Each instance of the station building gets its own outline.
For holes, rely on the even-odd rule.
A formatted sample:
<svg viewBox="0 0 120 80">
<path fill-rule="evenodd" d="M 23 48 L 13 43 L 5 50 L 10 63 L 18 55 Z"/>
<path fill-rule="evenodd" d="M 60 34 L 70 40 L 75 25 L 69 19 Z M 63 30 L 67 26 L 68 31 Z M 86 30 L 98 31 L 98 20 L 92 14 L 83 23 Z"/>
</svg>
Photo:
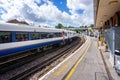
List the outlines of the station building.
<svg viewBox="0 0 120 80">
<path fill-rule="evenodd" d="M 107 45 L 109 49 L 110 53 L 110 62 L 111 62 L 113 66 L 119 62 L 120 64 L 120 54 L 116 55 L 115 52 L 116 54 L 116 50 L 120 51 L 120 0 L 94 0 L 94 18 L 95 28 L 98 28 L 100 33 L 100 37 L 104 37 L 105 39 L 105 41 L 104 41 Z"/>
</svg>

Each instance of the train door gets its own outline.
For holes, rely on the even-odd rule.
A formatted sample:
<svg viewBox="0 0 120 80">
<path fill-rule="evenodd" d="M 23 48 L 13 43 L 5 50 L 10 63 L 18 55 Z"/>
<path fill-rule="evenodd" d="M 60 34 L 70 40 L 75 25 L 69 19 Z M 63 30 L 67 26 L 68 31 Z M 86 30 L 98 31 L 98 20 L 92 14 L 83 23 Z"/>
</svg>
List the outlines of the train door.
<svg viewBox="0 0 120 80">
<path fill-rule="evenodd" d="M 65 34 L 63 30 L 62 33 L 62 40 L 65 41 L 65 35 L 63 34 Z"/>
</svg>

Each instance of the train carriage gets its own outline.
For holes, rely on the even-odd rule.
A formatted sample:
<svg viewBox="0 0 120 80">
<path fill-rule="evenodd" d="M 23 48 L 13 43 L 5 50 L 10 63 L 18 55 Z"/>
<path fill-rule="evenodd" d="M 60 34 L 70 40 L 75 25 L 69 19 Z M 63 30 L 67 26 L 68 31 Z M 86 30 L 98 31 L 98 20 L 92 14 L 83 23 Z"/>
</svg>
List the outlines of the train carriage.
<svg viewBox="0 0 120 80">
<path fill-rule="evenodd" d="M 48 28 L 44 28 L 32 26 L 17 24 L 4 23 L 0 23 L 0 57 L 3 56 L 9 55 L 25 51 L 38 48 L 51 45 L 55 44 L 59 44 L 65 42 L 66 40 L 67 42 L 69 38 L 70 39 L 74 37 L 76 37 L 76 33 L 72 31 L 63 30 L 59 29 Z"/>
</svg>

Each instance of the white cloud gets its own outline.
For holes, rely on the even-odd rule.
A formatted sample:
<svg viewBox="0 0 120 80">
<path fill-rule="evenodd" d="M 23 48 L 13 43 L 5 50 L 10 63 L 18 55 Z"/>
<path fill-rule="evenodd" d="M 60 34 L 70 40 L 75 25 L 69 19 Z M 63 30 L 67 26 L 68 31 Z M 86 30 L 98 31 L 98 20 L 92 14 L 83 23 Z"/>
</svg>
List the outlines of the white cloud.
<svg viewBox="0 0 120 80">
<path fill-rule="evenodd" d="M 40 2 L 41 4 L 41 0 L 34 0 L 35 2 L 39 4 Z"/>
<path fill-rule="evenodd" d="M 67 6 L 70 10 L 70 11 L 72 14 L 72 18 L 76 17 L 76 20 L 77 18 L 76 22 L 81 21 L 79 22 L 83 25 L 84 23 L 84 25 L 88 25 L 93 23 L 93 0 L 67 0 Z M 79 14 L 78 15 L 77 10 L 83 10 L 83 13 Z M 79 18 L 80 20 L 77 19 Z M 76 16 L 76 15 L 77 15 L 78 16 Z"/>
<path fill-rule="evenodd" d="M 71 23 L 79 25 L 84 23 L 85 24 L 90 24 L 94 21 L 92 21 L 93 13 L 92 15 L 93 8 L 89 9 L 89 7 L 92 7 L 92 3 L 89 2 L 92 0 L 67 0 L 67 4 L 66 4 L 69 9 L 70 9 L 71 15 L 66 12 L 63 11 L 63 12 L 58 9 L 50 0 L 0 0 L 0 11 L 1 9 L 0 17 L 5 21 L 12 19 L 16 19 L 15 18 L 20 20 L 24 20 L 29 22 L 32 23 L 36 22 L 40 24 L 47 24 L 51 26 L 57 25 L 57 23 L 62 23 L 73 24 Z M 83 14 L 79 14 L 75 11 L 78 10 L 80 10 L 78 9 L 82 9 L 84 10 Z M 36 3 L 40 4 L 43 1 L 42 5 L 38 6 Z M 48 22 L 50 21 L 51 23 Z"/>
</svg>

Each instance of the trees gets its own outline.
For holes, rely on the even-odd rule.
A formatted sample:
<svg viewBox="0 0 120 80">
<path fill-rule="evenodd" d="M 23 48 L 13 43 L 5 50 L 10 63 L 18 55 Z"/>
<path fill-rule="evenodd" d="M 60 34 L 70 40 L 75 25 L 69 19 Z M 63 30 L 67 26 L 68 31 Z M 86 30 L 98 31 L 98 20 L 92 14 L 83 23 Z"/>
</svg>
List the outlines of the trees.
<svg viewBox="0 0 120 80">
<path fill-rule="evenodd" d="M 63 29 L 64 27 L 60 22 L 59 24 L 54 27 L 58 29 Z"/>
<path fill-rule="evenodd" d="M 91 24 L 90 27 L 93 28 L 94 26 L 94 24 Z"/>
<path fill-rule="evenodd" d="M 75 28 L 72 26 L 68 26 L 68 28 Z"/>
<path fill-rule="evenodd" d="M 71 26 L 71 25 L 67 27 L 68 26 L 63 26 L 60 22 L 59 24 L 55 26 L 55 28 L 60 29 L 65 29 L 70 28 L 74 28 L 74 26 Z"/>
<path fill-rule="evenodd" d="M 81 28 L 93 28 L 94 26 L 94 24 L 89 24 L 91 25 L 83 25 L 79 27 Z"/>
<path fill-rule="evenodd" d="M 80 28 L 88 28 L 88 26 L 86 25 L 84 26 L 80 26 Z"/>
</svg>

